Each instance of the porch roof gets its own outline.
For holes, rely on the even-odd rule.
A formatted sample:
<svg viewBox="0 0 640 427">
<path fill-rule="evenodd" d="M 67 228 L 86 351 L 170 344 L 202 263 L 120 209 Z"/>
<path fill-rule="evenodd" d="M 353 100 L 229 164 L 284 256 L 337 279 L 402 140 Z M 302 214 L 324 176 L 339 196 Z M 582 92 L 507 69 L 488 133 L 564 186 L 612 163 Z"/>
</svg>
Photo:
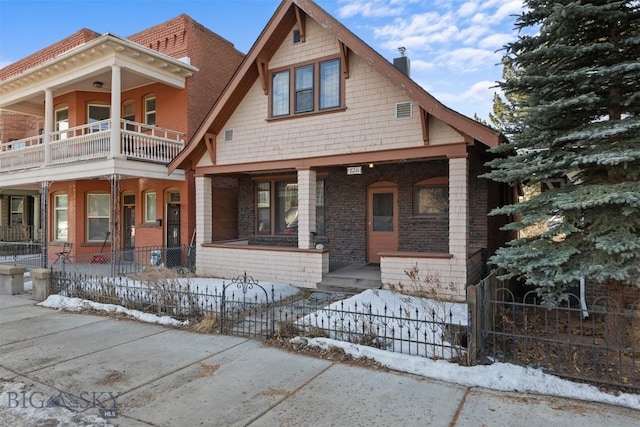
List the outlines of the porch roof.
<svg viewBox="0 0 640 427">
<path fill-rule="evenodd" d="M 185 88 L 185 79 L 197 71 L 197 67 L 110 33 L 103 35 L 74 47 L 46 61 L 25 69 L 20 67 L 14 71 L 10 66 L 3 69 L 5 75 L 0 82 L 0 108 L 32 114 L 42 115 L 45 88 L 54 90 L 55 96 L 74 91 L 97 91 L 92 82 L 99 81 L 104 83 L 101 91 L 110 92 L 111 65 L 120 65 L 123 70 L 121 91 L 158 81 L 178 88 Z"/>
</svg>

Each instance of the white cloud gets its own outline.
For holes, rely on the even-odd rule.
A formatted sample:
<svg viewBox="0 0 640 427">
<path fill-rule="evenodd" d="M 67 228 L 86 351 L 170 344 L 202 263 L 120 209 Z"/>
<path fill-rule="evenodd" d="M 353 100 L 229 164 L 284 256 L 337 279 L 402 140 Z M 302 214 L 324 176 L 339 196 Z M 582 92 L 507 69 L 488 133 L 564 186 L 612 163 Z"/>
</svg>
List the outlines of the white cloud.
<svg viewBox="0 0 640 427">
<path fill-rule="evenodd" d="M 484 49 L 492 49 L 497 50 L 502 48 L 506 44 L 514 40 L 513 35 L 509 34 L 493 34 L 486 37 L 479 41 L 478 46 Z"/>
<path fill-rule="evenodd" d="M 404 10 L 404 2 L 377 0 L 370 1 L 362 0 L 343 0 L 339 3 L 343 4 L 338 8 L 338 16 L 341 18 L 347 18 L 359 15 L 366 17 L 378 17 L 399 16 Z"/>
<path fill-rule="evenodd" d="M 419 60 L 411 60 L 410 65 L 412 71 L 427 71 L 432 70 L 436 68 L 435 64 L 432 62 L 421 60 L 417 59 Z"/>
<path fill-rule="evenodd" d="M 500 63 L 501 55 L 491 50 L 472 48 L 461 48 L 443 52 L 437 57 L 437 62 L 456 72 L 465 73 L 494 67 L 495 65 Z"/>
<path fill-rule="evenodd" d="M 484 80 L 476 82 L 462 92 L 436 91 L 431 92 L 432 95 L 449 107 L 472 118 L 475 113 L 481 118 L 487 120 L 489 112 L 491 112 L 493 103 L 493 99 L 495 92 L 500 93 L 499 89 L 495 87 L 496 83 L 491 81 Z"/>
<path fill-rule="evenodd" d="M 463 17 L 469 16 L 474 14 L 478 8 L 478 3 L 476 2 L 465 2 L 458 10 L 458 14 Z"/>
</svg>

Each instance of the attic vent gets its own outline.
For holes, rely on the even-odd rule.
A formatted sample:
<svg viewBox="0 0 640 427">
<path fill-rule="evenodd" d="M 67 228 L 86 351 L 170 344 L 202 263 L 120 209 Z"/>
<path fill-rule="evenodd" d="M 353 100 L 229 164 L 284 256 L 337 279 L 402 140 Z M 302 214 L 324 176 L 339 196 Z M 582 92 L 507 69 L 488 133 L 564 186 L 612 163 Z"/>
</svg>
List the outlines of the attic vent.
<svg viewBox="0 0 640 427">
<path fill-rule="evenodd" d="M 293 31 L 293 44 L 297 44 L 301 43 L 301 39 L 300 30 L 296 29 L 294 30 Z"/>
<path fill-rule="evenodd" d="M 412 117 L 412 106 L 411 102 L 403 102 L 401 103 L 396 103 L 396 119 L 408 119 Z"/>
<path fill-rule="evenodd" d="M 233 141 L 234 134 L 234 130 L 232 129 L 226 129 L 224 132 L 224 140 L 225 142 L 229 142 Z"/>
</svg>

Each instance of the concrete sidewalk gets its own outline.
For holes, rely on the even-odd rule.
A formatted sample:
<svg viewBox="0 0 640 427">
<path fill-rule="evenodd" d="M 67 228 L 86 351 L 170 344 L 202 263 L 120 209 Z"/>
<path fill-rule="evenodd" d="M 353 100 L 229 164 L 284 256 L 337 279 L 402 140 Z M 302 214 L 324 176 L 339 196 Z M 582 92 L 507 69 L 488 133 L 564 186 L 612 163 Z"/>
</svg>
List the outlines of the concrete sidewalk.
<svg viewBox="0 0 640 427">
<path fill-rule="evenodd" d="M 21 393 L 0 393 L 0 425 L 33 425 L 16 415 L 15 405 L 34 406 L 33 413 L 54 410 L 39 404 L 44 401 L 65 402 L 67 407 L 73 407 L 77 397 L 83 397 L 75 407 L 86 415 L 99 415 L 99 406 L 108 409 L 103 415 L 118 415 L 107 421 L 116 426 L 385 426 L 577 426 L 640 426 L 640 411 L 619 407 L 552 397 L 496 392 L 484 389 L 470 388 L 406 374 L 369 369 L 290 353 L 247 339 L 217 335 L 205 335 L 111 317 L 67 313 L 36 306 L 28 295 L 14 296 L 0 295 L 0 379 L 5 383 L 22 383 L 26 385 Z M 46 413 L 43 418 L 56 418 Z"/>
</svg>

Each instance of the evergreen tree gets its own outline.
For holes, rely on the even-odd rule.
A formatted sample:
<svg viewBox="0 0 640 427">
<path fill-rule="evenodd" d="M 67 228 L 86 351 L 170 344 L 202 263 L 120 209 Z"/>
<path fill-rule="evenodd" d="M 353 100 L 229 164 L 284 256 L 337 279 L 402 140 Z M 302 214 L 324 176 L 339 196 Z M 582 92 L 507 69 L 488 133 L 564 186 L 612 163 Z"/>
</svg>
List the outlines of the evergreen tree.
<svg viewBox="0 0 640 427">
<path fill-rule="evenodd" d="M 497 93 L 494 94 L 492 113 L 489 114 L 489 119 L 496 129 L 500 130 L 504 134 L 509 137 L 515 133 L 517 133 L 521 123 L 519 119 L 519 114 L 522 114 L 523 110 L 516 108 L 522 96 L 513 92 L 504 93 L 504 99 Z M 508 57 L 502 59 L 503 67 L 502 78 L 505 80 L 512 80 L 518 77 L 513 61 Z"/>
<path fill-rule="evenodd" d="M 503 156 L 489 163 L 494 169 L 486 177 L 514 185 L 543 185 L 547 183 L 550 188 L 521 203 L 502 207 L 492 213 L 513 215 L 514 220 L 506 229 L 518 230 L 546 220 L 548 228 L 537 235 L 515 240 L 497 252 L 491 261 L 507 270 L 506 277 L 519 277 L 537 288 L 547 303 L 554 303 L 562 290 L 574 284 L 583 276 L 612 290 L 631 284 L 640 285 L 640 4 L 637 0 L 606 1 L 553 0 L 525 0 L 526 10 L 515 20 L 520 37 L 505 47 L 505 61 L 518 72 L 509 73 L 500 85 L 518 113 L 509 118 L 510 142 L 493 150 Z M 563 186 L 552 185 L 563 181 Z"/>
</svg>

